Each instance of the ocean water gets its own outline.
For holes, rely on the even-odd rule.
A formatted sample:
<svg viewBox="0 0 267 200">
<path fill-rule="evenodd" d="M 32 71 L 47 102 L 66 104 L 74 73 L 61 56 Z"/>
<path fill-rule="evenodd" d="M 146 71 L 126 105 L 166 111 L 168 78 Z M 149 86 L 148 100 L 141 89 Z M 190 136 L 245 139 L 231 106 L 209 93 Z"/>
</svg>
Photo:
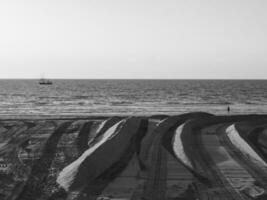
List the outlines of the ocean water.
<svg viewBox="0 0 267 200">
<path fill-rule="evenodd" d="M 53 85 L 39 85 L 37 80 L 0 80 L 0 115 L 105 115 L 140 115 L 163 114 L 179 114 L 187 112 L 202 111 L 218 114 L 226 114 L 228 104 L 231 108 L 231 114 L 263 113 L 267 113 L 267 80 L 53 80 Z"/>
</svg>

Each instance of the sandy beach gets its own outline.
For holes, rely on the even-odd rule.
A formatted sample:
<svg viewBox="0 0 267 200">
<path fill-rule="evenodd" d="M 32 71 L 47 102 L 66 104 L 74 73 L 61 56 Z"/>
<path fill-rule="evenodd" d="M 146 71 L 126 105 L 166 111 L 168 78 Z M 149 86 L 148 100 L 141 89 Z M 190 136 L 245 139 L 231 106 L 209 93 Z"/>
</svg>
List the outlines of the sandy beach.
<svg viewBox="0 0 267 200">
<path fill-rule="evenodd" d="M 49 200 L 122 199 L 136 200 L 147 199 L 155 200 L 174 199 L 243 199 L 265 199 L 267 190 L 267 152 L 266 154 L 267 115 L 239 115 L 217 116 L 207 113 L 187 113 L 182 115 L 172 116 L 165 115 L 134 117 L 129 116 L 113 117 L 71 117 L 67 118 L 47 117 L 41 117 L 37 119 L 32 117 L 11 119 L 2 118 L 0 122 L 0 178 L 0 199 L 25 200 Z"/>
<path fill-rule="evenodd" d="M 195 0 L 189 1 L 143 0 L 139 1 L 107 0 L 100 1 L 82 0 L 44 0 L 0 0 L 1 21 L 0 51 L 0 200 L 267 200 L 267 22 L 267 0 L 247 1 L 237 0 L 225 1 Z"/>
</svg>

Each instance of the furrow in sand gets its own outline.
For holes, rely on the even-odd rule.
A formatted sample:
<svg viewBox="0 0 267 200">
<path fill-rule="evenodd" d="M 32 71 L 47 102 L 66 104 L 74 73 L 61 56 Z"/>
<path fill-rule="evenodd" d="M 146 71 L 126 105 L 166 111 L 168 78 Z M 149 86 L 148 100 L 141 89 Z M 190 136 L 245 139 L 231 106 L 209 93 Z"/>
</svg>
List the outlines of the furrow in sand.
<svg viewBox="0 0 267 200">
<path fill-rule="evenodd" d="M 256 115 L 253 115 L 249 116 L 227 116 L 229 117 L 223 116 L 208 116 L 204 117 L 204 118 L 200 116 L 197 120 L 193 120 L 192 116 L 189 124 L 189 121 L 183 130 L 184 133 L 181 136 L 182 143 L 184 143 L 183 147 L 187 147 L 184 150 L 186 155 L 193 155 L 196 149 L 192 143 L 190 142 L 192 133 L 190 132 L 196 132 L 194 131 L 199 130 L 205 126 L 209 126 L 220 123 L 227 123 L 237 121 L 247 120 L 251 118 L 251 120 L 256 120 L 260 118 Z M 184 162 L 180 162 L 185 165 L 188 169 L 190 171 L 198 178 L 202 181 L 206 182 L 205 177 L 201 176 L 201 169 L 202 168 L 198 169 L 198 165 L 195 165 L 193 170 L 183 161 Z M 167 146 L 168 150 L 174 154 L 173 150 L 170 150 L 170 148 L 168 148 L 168 145 L 164 145 Z M 193 164 L 195 164 L 194 159 L 190 159 Z M 168 137 L 167 140 L 170 141 L 172 137 Z M 182 159 L 181 159 L 179 160 L 184 160 Z M 204 178 L 204 180 L 201 179 Z"/>
<path fill-rule="evenodd" d="M 212 133 L 207 129 L 212 129 L 207 127 L 204 132 L 202 129 L 203 135 L 202 133 L 203 140 L 206 144 L 207 151 L 210 152 L 210 155 L 215 162 L 217 167 L 225 178 L 236 191 L 238 193 L 240 193 L 243 198 L 255 198 L 259 196 L 263 197 L 263 189 L 255 184 L 256 178 L 251 174 L 255 173 L 249 166 L 253 165 L 253 159 L 247 160 L 247 158 L 243 159 L 245 150 L 244 152 L 241 152 L 239 148 L 241 144 L 242 145 L 248 147 L 244 142 L 240 141 L 243 139 L 235 137 L 234 144 L 223 131 L 229 127 L 231 127 L 231 123 L 229 124 L 226 123 L 218 125 Z M 226 144 L 226 140 L 221 141 L 225 135 L 227 140 L 228 139 L 230 144 Z M 254 153 L 250 152 L 250 154 L 255 156 L 255 151 Z M 229 147 L 233 147 L 230 150 Z M 248 163 L 244 163 L 245 160 Z M 252 149 L 249 150 L 252 151 Z"/>
<path fill-rule="evenodd" d="M 18 196 L 16 199 L 19 200 L 36 200 L 42 193 L 43 187 L 45 187 L 46 181 L 47 176 L 49 172 L 49 168 L 55 155 L 57 144 L 61 137 L 65 132 L 65 131 L 71 123 L 72 122 L 65 122 L 57 129 L 51 135 L 47 141 L 42 151 L 42 155 L 41 156 L 34 164 L 32 168 L 30 176 L 28 180 L 25 184 L 22 191 Z"/>
<path fill-rule="evenodd" d="M 203 113 L 192 113 L 179 116 L 175 125 L 165 132 L 162 138 L 162 143 L 168 153 L 167 154 L 168 167 L 167 172 L 168 178 L 167 176 L 166 191 L 166 198 L 174 198 L 182 197 L 180 198 L 188 197 L 193 198 L 195 195 L 195 191 L 192 186 L 192 183 L 195 178 L 196 174 L 190 165 L 184 151 L 183 150 L 183 143 L 180 137 L 179 133 L 183 128 L 183 123 L 188 120 L 193 119 L 211 117 L 212 115 L 207 113 Z M 182 186 L 180 183 L 182 180 Z M 175 140 L 176 137 L 176 142 Z"/>
<path fill-rule="evenodd" d="M 140 135 L 138 140 L 136 140 L 136 153 L 138 161 L 140 171 L 139 171 L 137 176 L 138 180 L 138 184 L 135 188 L 132 194 L 130 199 L 133 200 L 139 200 L 143 198 L 144 188 L 147 178 L 147 156 L 149 150 L 149 148 L 143 148 L 151 145 L 151 137 L 153 132 L 157 127 L 159 123 L 159 119 L 148 119 L 147 121 L 147 125 L 143 135 L 137 134 Z"/>
<path fill-rule="evenodd" d="M 77 148 L 79 152 L 80 155 L 86 150 L 88 149 L 88 140 L 91 128 L 93 124 L 93 121 L 91 121 L 84 123 L 84 124 L 81 129 L 76 140 Z"/>
<path fill-rule="evenodd" d="M 24 124 L 22 125 L 15 126 L 9 129 L 5 134 L 5 135 L 9 136 L 9 138 L 2 141 L 1 140 L 0 149 L 0 156 L 6 154 L 7 154 L 11 151 L 13 151 L 13 148 L 17 146 L 18 146 L 18 138 L 20 138 L 22 133 L 28 129 L 28 127 Z"/>
<path fill-rule="evenodd" d="M 205 147 L 205 141 L 203 141 L 201 135 L 201 130 L 200 132 L 196 131 L 192 139 L 193 140 L 193 144 L 195 148 L 195 152 L 194 159 L 196 159 L 201 166 L 204 171 L 203 171 L 212 182 L 211 181 L 212 187 L 216 189 L 214 190 L 208 191 L 209 194 L 211 199 L 216 199 L 216 198 L 232 200 L 242 200 L 247 199 L 241 195 L 235 190 L 224 176 L 224 175 L 219 169 L 213 159 L 209 154 Z"/>
<path fill-rule="evenodd" d="M 86 151 L 75 161 L 63 169 L 57 180 L 58 184 L 71 194 L 67 199 L 95 199 L 112 180 L 117 177 L 120 172 L 127 166 L 127 164 L 131 159 L 135 150 L 135 137 L 140 127 L 141 119 L 133 117 L 131 118 L 122 120 L 117 123 L 108 129 L 97 142 Z"/>
<path fill-rule="evenodd" d="M 125 148 L 121 155 L 114 164 L 98 177 L 94 181 L 88 185 L 86 187 L 80 195 L 78 199 L 90 199 L 105 198 L 111 197 L 115 199 L 130 199 L 139 182 L 138 177 L 137 177 L 140 170 L 139 165 L 137 157 L 137 149 L 139 146 L 138 142 L 142 140 L 140 139 L 146 134 L 147 128 L 147 123 L 148 125 L 147 119 L 142 119 L 137 130 L 134 134 L 130 136 L 131 138 L 128 147 Z M 137 120 L 135 123 L 139 123 Z M 126 134 L 121 132 L 120 134 Z M 88 198 L 83 198 L 86 196 Z M 128 143 L 127 141 L 124 142 Z M 127 127 L 130 128 L 130 126 Z"/>
<path fill-rule="evenodd" d="M 13 176 L 16 181 L 16 183 L 12 190 L 8 196 L 7 200 L 12 200 L 16 199 L 18 195 L 22 192 L 23 188 L 26 183 L 26 181 L 29 177 L 33 161 L 37 159 L 40 155 L 40 150 L 41 152 L 42 147 L 49 136 L 54 130 L 57 127 L 49 122 L 45 121 L 37 121 L 35 126 L 30 126 L 33 128 L 28 129 L 24 134 L 23 140 L 18 145 L 18 147 L 14 148 L 13 155 L 10 155 L 8 160 L 12 165 L 13 172 Z M 27 148 L 30 153 L 27 153 Z"/>
<path fill-rule="evenodd" d="M 112 168 L 114 168 L 112 177 L 107 175 L 112 174 L 108 171 L 100 176 L 106 180 L 106 186 L 100 193 L 99 198 L 104 197 L 109 197 L 121 199 L 131 199 L 132 196 L 139 184 L 138 174 L 140 173 L 140 168 L 138 158 L 138 154 L 140 150 L 140 143 L 142 139 L 146 134 L 148 126 L 148 119 L 142 119 L 140 126 L 137 132 L 133 138 L 129 147 L 124 154 Z"/>
<path fill-rule="evenodd" d="M 186 155 L 189 157 L 193 167 L 192 171 L 199 179 L 203 183 L 200 191 L 198 191 L 201 199 L 205 199 L 206 194 L 208 194 L 210 199 L 223 199 L 221 198 L 229 199 L 233 199 L 237 200 L 240 199 L 244 199 L 240 194 L 235 191 L 227 181 L 223 175 L 216 166 L 214 162 L 205 147 L 205 141 L 202 140 L 202 134 L 201 127 L 198 123 L 202 121 L 194 120 L 188 122 L 184 125 L 184 129 L 181 137 Z M 211 190 L 208 188 L 212 186 L 216 190 Z M 203 120 L 208 122 L 209 120 Z M 204 177 L 204 181 L 202 180 Z"/>
<path fill-rule="evenodd" d="M 4 145 L 0 154 L 0 158 L 5 160 L 9 165 L 11 170 L 14 171 L 11 178 L 9 180 L 4 178 L 5 179 L 0 178 L 0 184 L 3 185 L 4 183 L 4 185 L 3 189 L 2 187 L 0 192 L 5 191 L 5 195 L 8 198 L 13 195 L 13 191 L 20 186 L 23 182 L 24 177 L 27 175 L 26 171 L 27 171 L 19 159 L 18 156 L 19 147 L 22 142 L 27 136 L 24 131 L 28 130 L 28 128 L 25 124 L 21 125 L 14 126 L 8 130 L 5 134 L 9 134 L 11 137 Z M 8 187 L 5 187 L 5 182 L 5 181 L 9 181 L 13 183 L 9 185 L 11 186 L 6 185 Z M 16 179 L 14 178 L 16 175 Z"/>
<path fill-rule="evenodd" d="M 102 146 L 106 144 L 106 142 L 111 141 L 110 139 L 119 132 L 121 128 L 124 124 L 126 120 L 122 120 L 111 127 L 104 133 L 102 138 L 91 147 L 86 150 L 79 158 L 64 168 L 60 173 L 57 179 L 57 183 L 63 188 L 67 191 L 73 191 L 78 190 L 83 187 L 87 180 L 91 180 L 97 177 L 103 171 L 108 167 L 102 164 L 101 161 L 108 158 L 104 157 L 108 155 L 104 154 L 98 154 L 98 153 Z M 90 159 L 95 159 L 95 162 L 94 162 Z M 94 155 L 99 155 L 97 156 Z"/>
<path fill-rule="evenodd" d="M 266 140 L 261 136 L 265 136 L 266 134 L 265 129 L 266 131 L 267 123 L 266 118 L 261 118 L 263 119 L 260 119 L 252 121 L 247 121 L 236 123 L 235 124 L 236 131 L 237 131 L 239 136 L 248 143 L 251 148 L 257 153 L 260 158 L 266 162 L 267 162 L 267 155 L 264 151 L 264 146 Z"/>
<path fill-rule="evenodd" d="M 115 170 L 110 169 L 114 172 L 112 178 L 110 175 L 108 179 L 108 171 L 102 174 L 102 176 L 106 181 L 107 182 L 102 182 L 103 186 L 102 191 L 99 192 L 99 195 L 95 194 L 98 198 L 111 197 L 115 199 L 131 199 L 132 196 L 136 188 L 138 187 L 139 183 L 138 174 L 140 170 L 138 160 L 136 154 L 132 155 L 131 157 L 129 153 L 127 158 L 126 154 L 121 160 L 125 163 L 118 163 L 115 167 L 114 165 Z"/>
<path fill-rule="evenodd" d="M 264 127 L 261 132 L 258 136 L 257 141 L 256 138 L 252 138 L 254 139 L 253 143 L 255 147 L 259 152 L 260 155 L 263 155 L 261 156 L 267 163 L 267 128 L 265 127 Z"/>
<path fill-rule="evenodd" d="M 205 184 L 201 184 L 207 178 L 203 176 L 202 169 L 195 161 L 194 158 L 187 156 L 189 155 L 188 150 L 193 143 L 189 144 L 188 137 L 188 133 L 185 137 L 183 132 L 185 131 L 184 128 L 186 125 L 186 123 L 184 123 L 180 125 L 174 130 L 173 131 L 174 133 L 172 139 L 167 139 L 172 142 L 170 142 L 172 146 L 171 150 L 172 154 L 182 165 L 184 167 L 190 172 L 193 177 L 197 178 L 196 181 L 190 183 L 193 184 L 188 186 L 187 190 L 191 190 L 191 194 L 187 194 L 185 193 L 189 191 L 184 191 L 184 195 L 188 195 L 193 198 L 196 194 L 201 199 L 206 199 L 210 198 L 212 199 L 213 194 L 208 194 L 208 192 Z M 185 145 L 191 145 L 189 146 L 183 146 Z M 199 180 L 201 180 L 201 183 L 199 183 Z M 181 193 L 178 195 L 182 195 Z M 192 187 L 195 186 L 195 188 Z"/>
<path fill-rule="evenodd" d="M 180 163 L 176 157 L 171 154 L 166 150 L 167 160 L 167 175 L 166 192 L 166 196 L 170 199 L 174 199 L 180 197 L 180 198 L 191 199 L 197 199 L 193 197 L 196 195 L 192 187 L 192 183 L 195 181 L 195 177 Z"/>
<path fill-rule="evenodd" d="M 44 128 L 45 123 L 43 122 L 36 122 L 34 126 L 30 123 L 31 125 L 26 126 L 31 128 L 25 129 L 27 130 L 20 129 L 20 130 L 16 135 L 15 141 L 11 141 L 13 142 L 9 144 L 12 145 L 12 154 L 14 155 L 10 155 L 8 160 L 12 163 L 16 163 L 17 165 L 21 164 L 20 165 L 22 169 L 24 164 L 25 165 L 22 158 L 21 157 L 21 151 L 23 151 L 24 147 L 28 145 L 30 140 L 35 133 L 43 128 Z M 19 168 L 19 166 L 16 167 Z M 21 131 L 23 132 L 20 132 Z"/>
<path fill-rule="evenodd" d="M 255 187 L 260 191 L 264 191 L 263 190 L 262 188 L 267 189 L 267 176 L 266 165 L 263 165 L 257 161 L 252 161 L 256 158 L 253 158 L 245 153 L 247 152 L 242 152 L 240 148 L 239 148 L 231 141 L 226 132 L 227 128 L 231 127 L 228 125 L 225 127 L 221 128 L 218 130 L 220 138 L 220 143 L 225 146 L 228 152 L 231 156 L 234 159 L 242 166 L 246 169 L 251 176 L 255 179 L 255 181 L 250 184 L 252 185 L 249 185 L 250 188 Z M 257 184 L 257 186 L 254 185 L 256 180 Z M 262 159 L 257 156 L 257 159 Z M 244 143 L 240 143 L 241 146 Z M 249 150 L 253 151 L 255 150 L 251 149 Z M 234 134 L 238 134 L 237 132 Z M 248 148 L 253 148 L 251 147 L 250 147 Z"/>
<path fill-rule="evenodd" d="M 225 132 L 227 136 L 230 141 L 236 148 L 237 149 L 245 155 L 251 159 L 251 161 L 257 163 L 258 165 L 266 167 L 267 165 L 265 162 L 248 143 L 248 142 L 241 137 L 236 129 L 235 125 L 233 124 L 226 128 Z"/>
<path fill-rule="evenodd" d="M 124 119 L 125 118 L 119 117 L 114 117 L 107 119 L 103 121 L 95 127 L 92 127 L 92 130 L 90 132 L 87 149 L 92 147 L 97 144 L 97 143 L 103 139 L 103 136 L 106 131 L 114 125 Z"/>
<path fill-rule="evenodd" d="M 167 177 L 166 156 L 165 151 L 162 151 L 162 138 L 165 133 L 174 126 L 176 125 L 178 116 L 173 116 L 175 117 L 170 117 L 162 121 L 158 126 L 151 134 L 149 139 L 151 144 L 149 149 L 142 153 L 147 153 L 146 157 L 147 159 L 143 162 L 146 163 L 147 172 L 148 176 L 144 186 L 144 189 L 143 198 L 151 200 L 159 200 L 157 199 L 163 200 L 165 199 L 166 187 L 166 175 Z M 148 148 L 147 145 L 146 148 Z"/>
<path fill-rule="evenodd" d="M 189 155 L 190 159 L 192 162 L 194 168 L 193 169 L 204 177 L 207 177 L 209 181 L 208 185 L 204 184 L 200 184 L 201 188 L 198 188 L 199 198 L 205 200 L 207 195 L 210 199 L 216 199 L 216 198 L 220 199 L 220 197 L 224 195 L 230 199 L 233 199 L 224 188 L 225 187 L 220 187 L 224 185 L 221 181 L 220 175 L 217 170 L 212 167 L 213 163 L 211 162 L 211 158 L 207 157 L 207 152 L 204 152 L 204 147 L 202 143 L 201 138 L 199 133 L 194 135 L 191 134 L 193 133 L 185 133 L 183 138 L 183 143 L 186 148 L 187 153 L 185 154 Z M 224 190 L 220 193 L 216 191 L 216 194 L 214 194 L 210 191 L 210 187 L 217 188 L 219 190 L 223 189 Z M 192 146 L 191 152 L 188 152 L 189 148 L 187 147 Z M 214 198 L 213 198 L 214 196 L 215 195 L 218 197 Z"/>
<path fill-rule="evenodd" d="M 93 123 L 90 128 L 88 135 L 88 138 L 82 143 L 87 146 L 86 147 L 85 151 L 83 152 L 78 153 L 78 157 L 76 157 L 76 160 L 72 160 L 72 162 L 64 163 L 67 164 L 63 167 L 71 169 L 71 171 L 69 177 L 73 180 L 75 179 L 75 175 L 73 175 L 74 172 L 74 174 L 78 173 L 78 170 L 72 170 L 78 166 L 79 168 L 79 163 L 84 156 L 82 156 L 82 155 L 87 153 L 92 147 L 101 141 L 101 139 L 105 136 L 105 132 L 114 125 L 122 119 L 117 117 L 113 117 L 111 118 L 103 121 L 99 123 Z M 71 192 L 69 192 L 65 191 L 61 185 L 61 182 L 57 183 L 56 182 L 56 187 L 54 191 L 49 196 L 48 200 L 66 199 L 76 199 L 79 194 L 79 191 Z M 85 135 L 87 135 L 86 130 L 86 128 L 87 130 L 89 125 L 85 125 L 83 131 L 84 135 L 82 137 Z M 61 168 L 57 170 L 61 170 L 56 174 L 62 175 L 62 168 Z M 77 147 L 77 142 L 81 139 L 77 140 L 77 137 L 75 141 Z M 78 135 L 80 135 L 81 136 L 81 129 Z M 89 165 L 88 170 L 92 169 Z M 64 178 L 66 182 L 69 182 L 69 180 L 66 181 L 66 178 Z M 77 150 L 80 148 L 78 147 L 75 149 Z M 72 165 L 70 166 L 67 165 Z M 81 169 L 84 170 L 86 169 Z"/>
<path fill-rule="evenodd" d="M 167 168 L 167 164 L 166 153 L 163 148 L 160 145 L 156 151 L 155 149 L 154 155 L 151 156 L 154 167 L 150 168 L 148 174 L 148 180 L 145 186 L 145 188 L 144 195 L 146 199 L 157 200 L 161 199 L 164 200 L 166 195 L 165 196 L 166 190 L 166 184 Z"/>
<path fill-rule="evenodd" d="M 47 185 L 48 185 L 43 192 L 43 194 L 40 199 L 45 199 L 50 200 L 54 199 L 58 200 L 58 199 L 62 200 L 66 198 L 67 197 L 67 193 L 61 188 L 59 186 L 56 181 L 58 176 L 58 175 L 62 169 L 71 163 L 79 157 L 79 150 L 77 146 L 77 138 L 81 130 L 85 123 L 89 122 L 87 121 L 82 120 L 80 121 L 76 121 L 72 123 L 70 127 L 66 130 L 66 134 L 62 135 L 57 145 L 57 147 L 55 155 L 56 155 L 49 169 L 49 175 L 47 179 Z"/>
<path fill-rule="evenodd" d="M 166 198 L 166 190 L 167 164 L 167 160 L 166 151 L 163 151 L 163 145 L 165 144 L 165 140 L 164 136 L 171 133 L 169 132 L 175 129 L 177 126 L 191 117 L 195 118 L 200 117 L 210 116 L 210 114 L 204 113 L 193 113 L 177 116 L 173 116 L 163 120 L 153 132 L 147 139 L 151 141 L 149 146 L 145 146 L 144 149 L 148 147 L 148 150 L 142 152 L 147 153 L 145 158 L 147 158 L 143 163 L 147 163 L 148 179 L 145 184 L 144 189 L 144 195 L 143 195 L 145 199 L 157 200 L 162 200 Z"/>
<path fill-rule="evenodd" d="M 262 135 L 263 137 L 265 133 L 266 134 L 267 123 L 264 125 L 258 126 L 256 127 L 252 130 L 246 135 L 247 140 L 249 141 L 251 146 L 253 146 L 253 149 L 255 149 L 264 161 L 267 162 L 267 155 L 265 150 L 266 148 L 266 144 L 265 140 L 262 140 Z"/>
</svg>

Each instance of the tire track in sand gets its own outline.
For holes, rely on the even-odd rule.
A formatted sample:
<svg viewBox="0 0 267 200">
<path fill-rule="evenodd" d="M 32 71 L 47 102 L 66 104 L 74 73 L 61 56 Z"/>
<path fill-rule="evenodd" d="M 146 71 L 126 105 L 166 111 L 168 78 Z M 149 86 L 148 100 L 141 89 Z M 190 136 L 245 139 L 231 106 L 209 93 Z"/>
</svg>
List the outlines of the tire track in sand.
<svg viewBox="0 0 267 200">
<path fill-rule="evenodd" d="M 15 200 L 36 200 L 41 194 L 44 187 L 46 187 L 45 183 L 49 172 L 49 168 L 52 162 L 55 155 L 56 149 L 57 144 L 61 137 L 65 132 L 65 130 L 69 127 L 72 122 L 68 121 L 59 126 L 51 135 L 47 141 L 45 147 L 44 147 L 42 156 L 36 161 L 32 168 L 32 171 L 30 176 L 28 180 L 25 184 L 22 191 Z"/>
<path fill-rule="evenodd" d="M 240 200 L 247 199 L 240 195 L 242 194 L 237 193 L 224 176 L 218 168 L 212 158 L 209 154 L 205 147 L 205 143 L 202 139 L 202 134 L 204 133 L 200 130 L 206 126 L 198 126 L 198 122 L 197 120 L 193 121 L 188 122 L 185 126 L 189 128 L 183 135 L 185 144 L 184 147 L 190 147 L 186 149 L 188 154 L 190 158 L 193 162 L 194 166 L 198 168 L 201 173 L 210 180 L 210 184 L 206 185 L 202 184 L 203 195 L 200 190 L 200 199 L 206 200 L 208 195 L 209 200 L 210 199 Z M 210 189 L 211 187 L 216 189 Z"/>
<path fill-rule="evenodd" d="M 145 161 L 148 175 L 147 179 L 144 186 L 143 197 L 143 199 L 150 200 L 164 200 L 165 198 L 166 188 L 167 166 L 167 160 L 166 155 L 164 151 L 162 151 L 163 146 L 162 145 L 162 138 L 165 133 L 174 126 L 175 126 L 177 122 L 178 116 L 173 116 L 175 117 L 170 117 L 162 121 L 158 126 L 151 134 L 149 140 L 151 140 L 151 145 L 149 149 L 148 150 L 147 155 L 142 157 L 147 157 L 147 161 Z M 143 152 L 140 153 L 144 153 L 144 150 Z"/>
<path fill-rule="evenodd" d="M 88 140 L 91 128 L 93 124 L 93 121 L 89 121 L 84 124 L 83 125 L 77 137 L 76 141 L 77 147 L 79 151 L 79 155 L 80 155 L 85 151 L 87 150 L 88 146 Z"/>
<path fill-rule="evenodd" d="M 149 139 L 151 140 L 150 144 L 151 144 L 146 156 L 142 156 L 148 159 L 143 163 L 147 163 L 148 176 L 144 187 L 143 198 L 149 200 L 162 200 L 166 199 L 167 177 L 167 152 L 163 149 L 166 145 L 167 140 L 168 142 L 169 135 L 173 135 L 173 130 L 179 125 L 183 123 L 190 118 L 206 117 L 211 115 L 207 113 L 198 113 L 193 113 L 170 117 L 162 121 L 158 126 L 152 133 Z M 146 151 L 143 151 L 143 154 L 146 153 Z M 148 148 L 147 146 L 143 149 Z"/>
<path fill-rule="evenodd" d="M 267 190 L 267 171 L 265 168 L 261 167 L 254 163 L 238 149 L 232 144 L 230 140 L 227 136 L 225 132 L 226 127 L 227 129 L 227 124 L 216 131 L 217 132 L 219 136 L 220 142 L 226 148 L 228 152 L 234 160 L 235 160 L 248 171 L 248 173 L 252 175 L 260 186 L 266 190 Z"/>
</svg>

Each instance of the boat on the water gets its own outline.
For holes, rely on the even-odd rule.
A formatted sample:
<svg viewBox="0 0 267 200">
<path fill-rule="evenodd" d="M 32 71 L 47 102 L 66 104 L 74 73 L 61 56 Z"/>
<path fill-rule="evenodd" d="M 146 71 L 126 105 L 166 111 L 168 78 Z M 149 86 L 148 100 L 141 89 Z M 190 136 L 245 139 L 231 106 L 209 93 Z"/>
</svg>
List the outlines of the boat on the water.
<svg viewBox="0 0 267 200">
<path fill-rule="evenodd" d="M 53 84 L 51 80 L 45 79 L 43 78 L 39 80 L 39 84 L 42 85 L 52 85 Z"/>
</svg>

